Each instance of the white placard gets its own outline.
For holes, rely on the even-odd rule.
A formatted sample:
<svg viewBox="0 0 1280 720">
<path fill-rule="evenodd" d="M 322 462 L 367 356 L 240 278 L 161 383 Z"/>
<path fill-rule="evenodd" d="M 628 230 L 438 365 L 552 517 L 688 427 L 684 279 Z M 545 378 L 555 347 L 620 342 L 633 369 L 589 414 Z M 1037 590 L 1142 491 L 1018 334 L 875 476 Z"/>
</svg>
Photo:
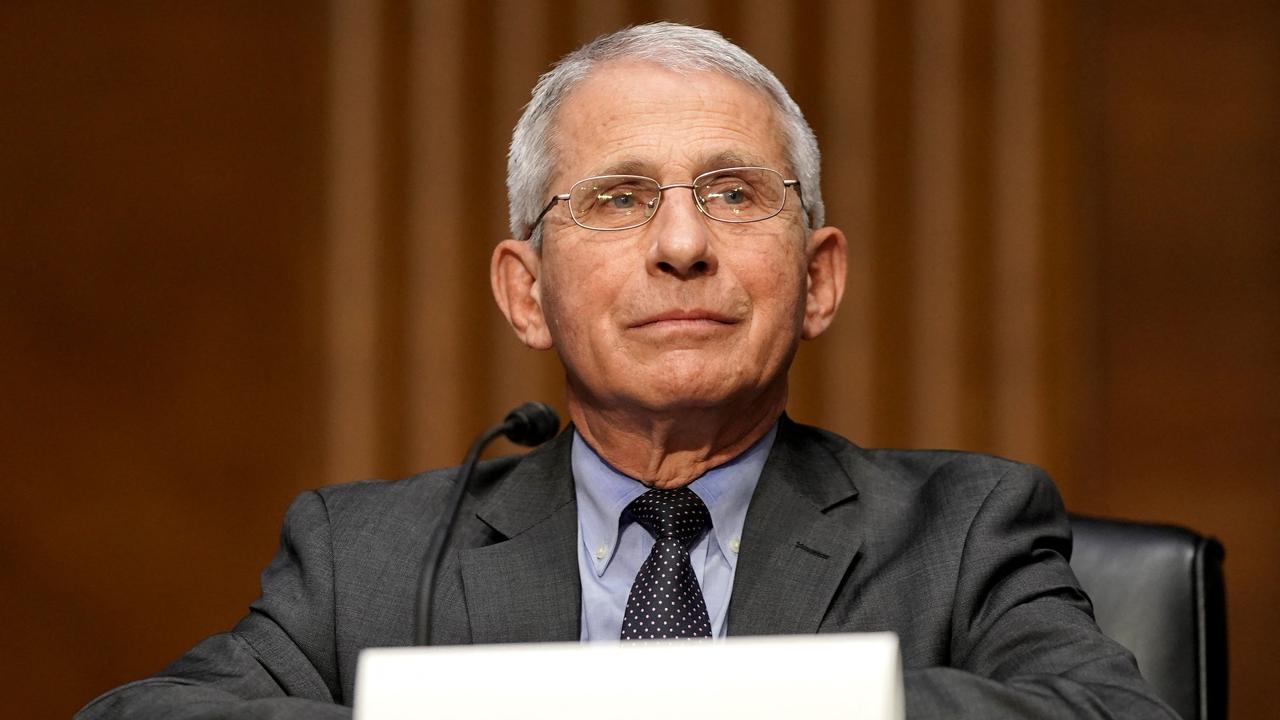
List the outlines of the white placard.
<svg viewBox="0 0 1280 720">
<path fill-rule="evenodd" d="M 901 669 L 897 637 L 892 632 L 689 641 L 612 643 L 571 643 L 367 649 L 360 654 L 355 691 L 355 720 L 513 719 L 598 720 L 604 718 L 626 720 L 731 718 L 737 720 L 800 718 L 807 720 L 902 720 L 904 711 Z"/>
</svg>

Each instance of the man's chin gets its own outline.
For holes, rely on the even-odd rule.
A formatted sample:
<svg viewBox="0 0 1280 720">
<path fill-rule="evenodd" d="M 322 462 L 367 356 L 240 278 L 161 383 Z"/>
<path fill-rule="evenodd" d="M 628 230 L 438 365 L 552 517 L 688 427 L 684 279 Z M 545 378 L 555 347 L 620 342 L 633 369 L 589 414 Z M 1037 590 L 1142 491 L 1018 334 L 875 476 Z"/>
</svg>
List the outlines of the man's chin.
<svg viewBox="0 0 1280 720">
<path fill-rule="evenodd" d="M 691 386 L 681 382 L 679 378 L 671 377 L 665 382 L 644 387 L 614 388 L 607 398 L 602 398 L 601 408 L 613 408 L 626 414 L 641 415 L 656 418 L 714 410 L 723 412 L 735 394 L 719 389 Z"/>
<path fill-rule="evenodd" d="M 701 383 L 696 380 L 683 378 L 676 372 L 663 376 L 663 381 L 648 388 L 637 391 L 624 401 L 637 409 L 653 414 L 676 415 L 683 413 L 698 413 L 712 411 L 718 414 L 732 415 L 741 412 L 739 408 L 751 405 L 751 399 L 763 394 L 766 389 L 758 387 L 727 386 Z"/>
</svg>

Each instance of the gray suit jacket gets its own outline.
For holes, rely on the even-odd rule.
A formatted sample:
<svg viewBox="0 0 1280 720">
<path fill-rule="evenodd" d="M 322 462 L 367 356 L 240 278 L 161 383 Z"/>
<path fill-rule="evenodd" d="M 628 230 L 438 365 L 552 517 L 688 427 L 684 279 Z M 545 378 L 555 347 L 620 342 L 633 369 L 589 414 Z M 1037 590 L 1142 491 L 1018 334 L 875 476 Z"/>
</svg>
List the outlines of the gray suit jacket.
<svg viewBox="0 0 1280 720">
<path fill-rule="evenodd" d="M 1029 717 L 1177 717 L 1154 698 L 1128 652 L 1098 632 L 1089 604 L 1067 565 L 1071 537 L 1061 502 L 1049 479 L 1036 468 L 986 456 L 949 452 L 868 451 L 823 431 L 784 419 L 747 513 L 727 623 L 731 635 L 893 630 L 901 637 L 909 717 L 963 718 Z M 411 645 L 418 564 L 452 470 L 439 470 L 396 482 L 364 482 L 303 493 L 288 511 L 279 552 L 262 576 L 262 595 L 232 632 L 210 637 L 153 678 L 126 685 L 93 701 L 78 718 L 178 718 L 349 717 L 358 652 L 365 647 Z M 580 588 L 576 555 L 576 508 L 569 456 L 570 432 L 527 455 L 482 463 L 441 572 L 433 620 L 433 644 L 577 640 L 580 630 Z"/>
</svg>

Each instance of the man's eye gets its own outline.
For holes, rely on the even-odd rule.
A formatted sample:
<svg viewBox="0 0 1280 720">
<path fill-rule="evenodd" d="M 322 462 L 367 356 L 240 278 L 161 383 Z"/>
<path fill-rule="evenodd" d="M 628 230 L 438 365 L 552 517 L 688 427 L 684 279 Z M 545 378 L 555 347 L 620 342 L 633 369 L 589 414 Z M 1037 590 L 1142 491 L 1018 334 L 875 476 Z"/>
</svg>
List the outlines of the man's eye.
<svg viewBox="0 0 1280 720">
<path fill-rule="evenodd" d="M 612 194 L 603 194 L 599 196 L 600 202 L 609 206 L 615 209 L 620 209 L 624 210 L 631 209 L 635 206 L 636 202 L 633 193 L 616 193 Z"/>
<path fill-rule="evenodd" d="M 708 193 L 705 198 L 709 201 L 718 201 L 728 205 L 739 205 L 750 201 L 750 195 L 746 186 L 737 186 L 723 189 Z"/>
</svg>

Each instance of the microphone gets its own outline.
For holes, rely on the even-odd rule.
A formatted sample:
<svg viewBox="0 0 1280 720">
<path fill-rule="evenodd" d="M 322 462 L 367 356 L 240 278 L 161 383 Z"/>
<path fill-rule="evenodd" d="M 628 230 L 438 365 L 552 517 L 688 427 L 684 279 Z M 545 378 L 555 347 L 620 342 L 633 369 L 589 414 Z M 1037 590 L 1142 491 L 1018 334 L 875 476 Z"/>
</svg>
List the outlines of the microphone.
<svg viewBox="0 0 1280 720">
<path fill-rule="evenodd" d="M 430 634 L 430 619 L 439 566 L 447 540 L 454 532 L 461 502 L 474 473 L 474 468 L 483 449 L 499 435 L 505 436 L 508 440 L 524 446 L 536 446 L 552 438 L 558 431 L 560 422 L 557 414 L 550 406 L 539 402 L 527 402 L 512 410 L 502 422 L 489 428 L 477 438 L 470 448 L 449 491 L 445 508 L 447 521 L 437 525 L 430 538 L 422 562 L 416 600 L 415 645 L 427 645 Z"/>
<path fill-rule="evenodd" d="M 531 447 L 539 445 L 555 436 L 559 429 L 559 419 L 557 413 L 548 405 L 538 402 L 526 402 L 510 412 L 503 421 L 500 432 L 509 440 L 518 444 Z"/>
</svg>

